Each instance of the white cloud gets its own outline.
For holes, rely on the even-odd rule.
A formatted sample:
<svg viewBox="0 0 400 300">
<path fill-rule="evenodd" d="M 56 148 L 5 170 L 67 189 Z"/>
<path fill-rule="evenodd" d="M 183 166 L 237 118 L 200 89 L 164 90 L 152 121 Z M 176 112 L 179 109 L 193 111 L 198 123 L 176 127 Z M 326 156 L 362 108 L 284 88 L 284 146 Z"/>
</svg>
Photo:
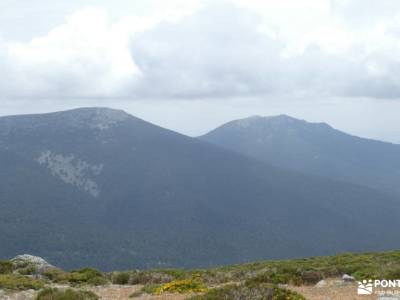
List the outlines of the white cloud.
<svg viewBox="0 0 400 300">
<path fill-rule="evenodd" d="M 113 95 L 125 82 L 126 78 L 130 77 L 138 71 L 133 62 L 127 49 L 128 37 L 110 23 L 106 12 L 100 9 L 85 9 L 67 18 L 66 23 L 53 29 L 46 36 L 37 38 L 28 43 L 6 43 L 6 58 L 9 62 L 9 66 L 16 75 L 19 82 L 20 88 L 14 92 L 15 96 L 24 97 L 28 96 L 64 98 L 73 96 L 78 97 L 100 97 Z"/>
<path fill-rule="evenodd" d="M 278 82 L 274 80 L 277 76 L 281 44 L 260 30 L 260 21 L 257 15 L 243 11 L 231 5 L 220 5 L 206 8 L 177 23 L 162 23 L 153 29 L 137 35 L 132 41 L 131 51 L 134 58 L 143 75 L 141 82 L 135 87 L 135 92 L 140 96 L 175 97 L 238 96 L 256 92 L 267 93 L 276 90 Z"/>
<path fill-rule="evenodd" d="M 132 54 L 143 76 L 131 92 L 137 97 L 194 98 L 211 97 L 261 96 L 283 94 L 312 94 L 326 97 L 333 96 L 399 97 L 400 80 L 396 74 L 399 39 L 392 33 L 394 28 L 400 28 L 397 23 L 389 22 L 371 27 L 367 39 L 346 28 L 334 16 L 330 17 L 327 11 L 327 6 L 316 6 L 318 12 L 324 12 L 327 20 L 318 23 L 319 16 L 308 23 L 299 22 L 305 16 L 301 16 L 293 23 L 301 23 L 303 27 L 294 28 L 290 25 L 286 27 L 278 17 L 273 25 L 267 17 L 287 8 L 288 4 L 271 5 L 271 11 L 263 14 L 254 14 L 270 3 L 253 2 L 261 6 L 249 6 L 249 1 L 246 7 L 254 12 L 228 4 L 210 6 L 177 23 L 171 24 L 163 23 L 152 29 L 139 34 L 132 42 Z M 311 26 L 316 21 L 319 26 Z M 289 42 L 286 37 L 294 37 Z"/>
<path fill-rule="evenodd" d="M 266 0 L 232 0 L 228 2 L 176 0 L 172 2 L 158 2 L 159 8 L 150 15 L 132 15 L 130 10 L 124 16 L 122 7 L 112 18 L 106 8 L 83 8 L 66 18 L 64 23 L 54 28 L 44 35 L 25 42 L 0 41 L 0 92 L 3 99 L 30 98 L 64 99 L 69 98 L 193 98 L 212 97 L 216 98 L 292 94 L 312 94 L 326 97 L 333 96 L 395 98 L 400 96 L 400 76 L 397 72 L 400 61 L 397 54 L 400 49 L 400 3 L 392 0 L 373 1 L 327 0 L 278 1 Z M 358 11 L 367 17 L 359 18 Z M 103 1 L 103 7 L 110 5 Z"/>
</svg>

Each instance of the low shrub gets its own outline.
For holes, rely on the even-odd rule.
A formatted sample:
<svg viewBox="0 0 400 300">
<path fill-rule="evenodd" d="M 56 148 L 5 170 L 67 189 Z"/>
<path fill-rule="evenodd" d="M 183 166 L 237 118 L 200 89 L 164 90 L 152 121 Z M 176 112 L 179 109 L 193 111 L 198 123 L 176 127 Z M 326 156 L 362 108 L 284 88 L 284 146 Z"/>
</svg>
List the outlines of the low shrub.
<svg viewBox="0 0 400 300">
<path fill-rule="evenodd" d="M 273 293 L 272 300 L 306 300 L 306 298 L 299 294 L 288 290 L 279 288 L 275 288 Z"/>
<path fill-rule="evenodd" d="M 389 269 L 385 271 L 383 276 L 381 277 L 388 280 L 396 280 L 400 278 L 400 267 L 397 268 Z"/>
<path fill-rule="evenodd" d="M 303 271 L 299 276 L 297 283 L 296 282 L 294 279 L 292 283 L 295 285 L 308 284 L 309 284 L 313 285 L 317 283 L 321 280 L 324 279 L 324 275 L 321 272 L 317 271 Z"/>
<path fill-rule="evenodd" d="M 170 282 L 162 285 L 156 289 L 155 294 L 161 294 L 166 292 L 171 293 L 200 293 L 205 292 L 207 291 L 207 287 L 202 283 L 202 281 L 197 278 L 191 278 L 193 279 L 189 279 L 175 280 Z"/>
<path fill-rule="evenodd" d="M 187 271 L 180 269 L 163 269 L 158 271 L 158 274 L 161 274 L 165 276 L 169 276 L 169 278 L 178 279 L 187 279 L 188 276 L 190 276 L 188 272 L 189 271 Z"/>
<path fill-rule="evenodd" d="M 25 276 L 19 275 L 9 274 L 5 274 L 7 275 L 0 275 L 0 289 L 13 290 L 26 290 L 31 289 L 38 290 L 44 287 L 44 281 Z"/>
<path fill-rule="evenodd" d="M 249 284 L 265 283 L 278 284 L 286 284 L 290 283 L 294 285 L 300 285 L 304 282 L 301 276 L 298 272 L 289 273 L 285 273 L 287 272 L 281 270 L 279 271 L 275 271 L 269 270 L 254 277 L 245 281 Z"/>
<path fill-rule="evenodd" d="M 36 266 L 32 265 L 27 265 L 27 266 L 23 268 L 19 268 L 16 272 L 19 274 L 24 275 L 30 275 L 37 274 L 37 270 Z"/>
<path fill-rule="evenodd" d="M 190 298 L 190 300 L 219 300 L 223 299 L 236 300 L 306 300 L 303 296 L 293 292 L 266 284 L 231 284 L 223 287 L 209 290 L 208 292 L 202 295 L 198 295 Z"/>
<path fill-rule="evenodd" d="M 69 283 L 72 285 L 103 285 L 109 283 L 107 277 L 101 272 L 95 269 L 89 268 L 83 268 L 85 269 L 75 270 L 69 273 L 63 271 L 59 269 L 50 269 L 43 273 L 43 276 L 49 280 L 55 283 L 60 283 L 65 284 Z"/>
<path fill-rule="evenodd" d="M 62 283 L 64 284 L 69 282 L 71 275 L 70 277 L 70 273 L 65 272 L 59 269 L 50 269 L 43 273 L 43 275 L 44 277 L 51 281 L 55 283 Z"/>
<path fill-rule="evenodd" d="M 85 269 L 76 270 L 71 272 L 68 277 L 69 282 L 73 284 L 80 284 L 99 285 L 103 285 L 108 283 L 108 281 L 104 274 L 99 271 L 95 269 L 89 268 L 83 268 Z"/>
<path fill-rule="evenodd" d="M 0 261 L 0 274 L 8 274 L 12 273 L 13 269 L 13 264 L 9 261 Z"/>
<path fill-rule="evenodd" d="M 70 289 L 56 289 L 52 288 L 52 289 L 48 288 L 40 292 L 39 293 L 36 299 L 37 300 L 96 300 L 100 298 L 95 294 L 91 292 L 87 291 L 82 291 Z"/>
<path fill-rule="evenodd" d="M 129 284 L 157 284 L 166 283 L 176 279 L 174 276 L 166 272 L 156 271 L 135 271 L 130 274 Z"/>
<path fill-rule="evenodd" d="M 268 283 L 288 283 L 297 285 L 302 284 L 314 284 L 323 278 L 342 277 L 345 273 L 354 276 L 356 280 L 385 278 L 392 279 L 397 279 L 400 274 L 400 251 L 390 251 L 392 252 L 354 254 L 346 253 L 333 256 L 304 258 L 306 259 L 281 260 L 251 263 L 249 264 L 229 266 L 208 270 L 206 277 L 218 284 L 235 281 L 242 281 L 244 277 L 247 280 Z M 204 282 L 209 282 L 207 278 Z"/>
<path fill-rule="evenodd" d="M 366 280 L 373 279 L 371 280 L 383 278 L 383 276 L 379 274 L 381 274 L 382 273 L 378 271 L 374 268 L 365 267 L 359 269 L 353 273 L 349 273 L 357 279 L 360 280 Z"/>
<path fill-rule="evenodd" d="M 124 285 L 129 284 L 130 278 L 130 273 L 128 272 L 116 272 L 111 275 L 111 280 L 113 284 L 115 284 Z"/>
<path fill-rule="evenodd" d="M 144 285 L 141 291 L 142 292 L 148 294 L 155 294 L 157 290 L 161 285 L 159 284 L 153 284 L 152 283 Z"/>
</svg>

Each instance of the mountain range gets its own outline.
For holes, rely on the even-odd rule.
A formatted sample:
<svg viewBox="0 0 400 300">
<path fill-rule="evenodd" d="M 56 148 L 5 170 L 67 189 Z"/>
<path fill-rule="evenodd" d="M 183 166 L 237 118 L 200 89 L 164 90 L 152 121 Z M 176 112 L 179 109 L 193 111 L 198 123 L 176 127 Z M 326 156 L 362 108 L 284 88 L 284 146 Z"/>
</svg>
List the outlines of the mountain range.
<svg viewBox="0 0 400 300">
<path fill-rule="evenodd" d="M 47 114 L 0 117 L 0 258 L 14 257 L 16 253 L 30 253 L 41 256 L 67 269 L 90 265 L 104 270 L 128 268 L 165 267 L 201 267 L 271 258 L 285 258 L 327 254 L 345 251 L 387 250 L 400 247 L 400 243 L 391 230 L 400 226 L 399 207 L 394 185 L 390 192 L 380 186 L 340 177 L 339 171 L 334 176 L 303 170 L 308 163 L 298 162 L 295 169 L 291 163 L 281 164 L 284 155 L 295 165 L 296 157 L 295 149 L 288 149 L 294 144 L 285 144 L 290 134 L 305 147 L 298 147 L 298 159 L 315 157 L 315 153 L 309 154 L 310 141 L 304 138 L 313 136 L 311 128 L 315 127 L 314 146 L 323 137 L 319 151 L 332 147 L 326 155 L 334 155 L 333 144 L 344 140 L 351 145 L 360 143 L 361 157 L 368 156 L 371 150 L 363 148 L 364 140 L 338 133 L 338 139 L 333 141 L 330 134 L 337 132 L 326 125 L 313 125 L 286 117 L 272 118 L 274 125 L 288 131 L 279 140 L 278 127 L 271 131 L 272 138 L 264 138 L 276 147 L 284 146 L 279 160 L 266 158 L 234 146 L 233 134 L 217 130 L 200 138 L 192 138 L 157 126 L 118 110 L 103 108 L 83 108 Z M 251 118 L 226 125 L 239 128 L 240 133 L 255 121 Z M 257 136 L 251 136 L 249 130 L 249 138 L 240 142 L 248 144 L 248 149 L 256 149 Z M 368 141 L 387 150 L 397 146 L 373 141 Z M 341 162 L 339 156 L 337 165 L 347 165 L 347 161 Z M 218 134 L 222 140 L 216 142 Z"/>
<path fill-rule="evenodd" d="M 255 116 L 227 123 L 200 137 L 200 139 L 273 165 L 281 168 L 362 185 L 400 196 L 400 145 L 362 138 L 350 135 L 335 129 L 325 123 L 311 123 L 284 115 L 273 117 L 265 117 Z"/>
</svg>

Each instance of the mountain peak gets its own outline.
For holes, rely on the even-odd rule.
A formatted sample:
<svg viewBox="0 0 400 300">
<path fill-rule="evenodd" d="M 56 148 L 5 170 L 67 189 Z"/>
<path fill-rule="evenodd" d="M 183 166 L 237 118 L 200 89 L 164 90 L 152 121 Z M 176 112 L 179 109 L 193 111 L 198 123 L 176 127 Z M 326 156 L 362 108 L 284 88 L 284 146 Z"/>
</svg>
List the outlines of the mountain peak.
<svg viewBox="0 0 400 300">
<path fill-rule="evenodd" d="M 234 123 L 236 126 L 246 128 L 258 122 L 263 119 L 263 117 L 258 115 L 254 115 L 246 118 L 237 120 L 231 122 L 229 123 Z"/>
<path fill-rule="evenodd" d="M 96 115 L 108 115 L 112 114 L 117 115 L 129 115 L 124 111 L 119 109 L 115 109 L 106 107 L 83 107 L 79 108 L 55 112 L 55 114 L 67 114 Z"/>
<path fill-rule="evenodd" d="M 211 131 L 199 138 L 216 145 L 282 168 L 313 175 L 339 180 L 347 180 L 352 183 L 364 185 L 382 190 L 396 193 L 400 190 L 397 183 L 400 174 L 399 146 L 357 137 L 338 130 L 325 123 L 316 123 L 298 119 L 285 115 L 267 117 L 252 117 L 227 123 Z"/>
<path fill-rule="evenodd" d="M 304 120 L 295 118 L 291 116 L 283 114 L 273 116 L 262 116 L 256 115 L 241 119 L 235 120 L 224 125 L 221 127 L 230 128 L 235 128 L 258 129 L 262 128 L 267 129 L 277 128 L 284 129 L 295 129 L 297 130 L 311 128 L 318 130 L 323 130 L 332 129 L 332 127 L 325 123 L 318 123 L 308 122 Z"/>
<path fill-rule="evenodd" d="M 304 120 L 295 118 L 291 116 L 283 114 L 279 114 L 281 115 L 273 116 L 268 116 L 264 118 L 265 123 L 267 123 L 279 125 L 291 125 L 296 124 L 294 125 L 303 124 L 310 124 Z"/>
<path fill-rule="evenodd" d="M 109 108 L 101 107 L 87 107 L 85 108 L 81 108 L 65 111 L 54 113 L 58 116 L 67 118 L 70 125 L 83 125 L 85 122 L 89 127 L 102 130 L 107 129 L 125 120 L 131 116 L 122 110 L 118 110 Z"/>
<path fill-rule="evenodd" d="M 271 125 L 274 125 L 295 124 L 302 123 L 307 123 L 303 120 L 297 119 L 293 117 L 287 115 L 281 114 L 282 115 L 272 116 L 262 116 L 256 115 L 241 119 L 232 121 L 233 122 L 227 123 L 236 127 L 244 128 L 257 127 L 273 124 Z"/>
<path fill-rule="evenodd" d="M 135 118 L 124 111 L 102 107 L 87 107 L 85 108 L 80 108 L 56 112 L 41 114 L 36 114 L 15 116 L 1 117 L 0 119 L 3 131 L 8 131 L 18 125 L 18 127 L 33 129 L 39 127 L 46 126 L 51 123 L 52 126 L 59 125 L 71 127 L 87 127 L 102 130 L 108 129 L 119 124 L 129 118 Z"/>
<path fill-rule="evenodd" d="M 296 121 L 301 122 L 299 121 L 303 121 L 305 120 L 298 119 L 288 115 L 284 114 L 279 114 L 281 115 L 271 116 L 265 117 L 265 119 L 270 120 L 277 120 L 292 121 Z"/>
</svg>

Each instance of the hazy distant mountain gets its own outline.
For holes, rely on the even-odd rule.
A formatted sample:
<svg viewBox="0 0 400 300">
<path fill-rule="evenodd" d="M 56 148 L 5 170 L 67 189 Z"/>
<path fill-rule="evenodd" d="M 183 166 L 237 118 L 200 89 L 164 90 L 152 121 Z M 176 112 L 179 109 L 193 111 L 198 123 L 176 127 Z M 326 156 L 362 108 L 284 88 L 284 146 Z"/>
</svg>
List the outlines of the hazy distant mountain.
<svg viewBox="0 0 400 300">
<path fill-rule="evenodd" d="M 334 129 L 325 123 L 310 123 L 284 115 L 273 117 L 262 117 L 256 116 L 227 123 L 205 135 L 201 139 L 277 166 L 310 174 L 342 180 L 367 186 L 390 192 L 400 193 L 400 146 L 394 144 L 356 137 Z"/>
<path fill-rule="evenodd" d="M 41 256 L 66 268 L 88 265 L 109 269 L 155 266 L 204 266 L 268 258 L 314 255 L 341 251 L 378 250 L 400 247 L 400 241 L 391 229 L 400 227 L 399 210 L 396 200 L 367 188 L 285 171 L 196 139 L 187 137 L 156 126 L 119 111 L 102 108 L 87 108 L 49 114 L 6 117 L 0 119 L 0 258 L 12 257 L 20 253 L 29 253 Z M 331 131 L 328 127 L 320 125 L 324 130 Z"/>
</svg>

